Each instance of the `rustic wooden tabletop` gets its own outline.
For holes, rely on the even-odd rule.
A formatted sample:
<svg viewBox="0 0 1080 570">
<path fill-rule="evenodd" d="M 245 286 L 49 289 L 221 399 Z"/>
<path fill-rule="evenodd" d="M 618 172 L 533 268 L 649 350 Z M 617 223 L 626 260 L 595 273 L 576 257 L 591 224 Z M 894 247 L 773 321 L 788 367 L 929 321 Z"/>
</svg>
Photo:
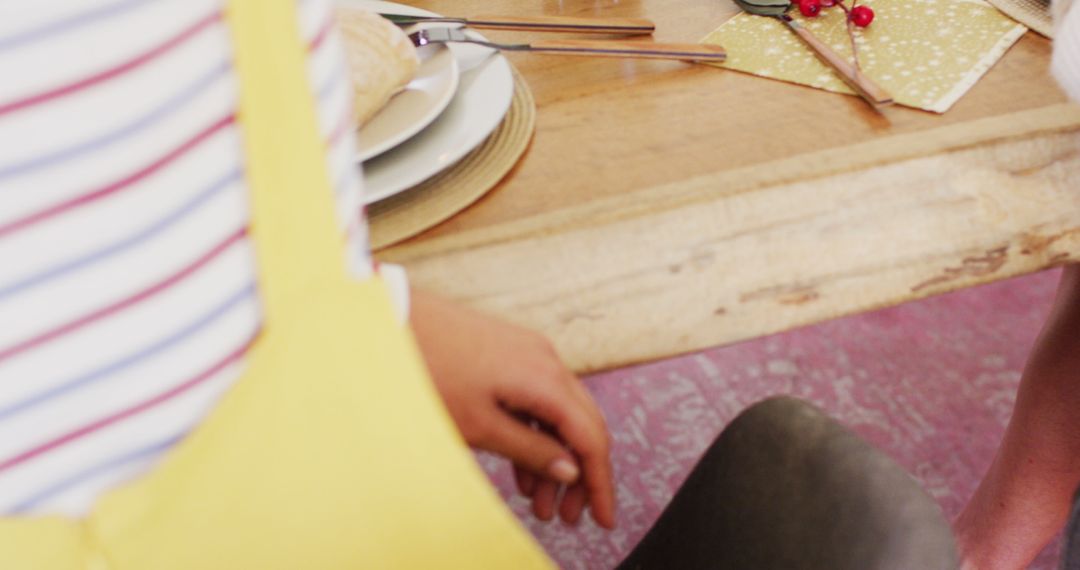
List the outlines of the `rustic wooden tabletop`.
<svg viewBox="0 0 1080 570">
<path fill-rule="evenodd" d="M 515 169 L 478 204 L 415 239 L 379 252 L 380 258 L 405 264 L 414 284 L 546 333 L 572 368 L 587 371 L 648 360 L 768 334 L 819 321 L 1030 272 L 1080 259 L 1080 106 L 1069 105 L 1048 74 L 1050 41 L 1029 32 L 944 116 L 893 106 L 879 115 L 857 99 L 702 65 L 525 54 L 507 55 L 529 84 L 537 102 L 537 130 L 530 148 Z M 550 14 L 648 17 L 657 23 L 656 40 L 696 42 L 737 11 L 729 0 L 648 0 L 604 1 L 416 0 L 413 5 L 444 14 Z M 522 34 L 490 31 L 491 39 L 520 39 Z"/>
</svg>

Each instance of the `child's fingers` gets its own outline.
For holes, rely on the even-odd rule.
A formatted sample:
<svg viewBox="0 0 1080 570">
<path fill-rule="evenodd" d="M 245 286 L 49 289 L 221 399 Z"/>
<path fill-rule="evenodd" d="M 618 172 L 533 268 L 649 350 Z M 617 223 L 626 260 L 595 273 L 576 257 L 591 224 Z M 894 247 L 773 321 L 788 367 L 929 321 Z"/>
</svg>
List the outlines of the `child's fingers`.
<svg viewBox="0 0 1080 570">
<path fill-rule="evenodd" d="M 574 457 L 554 435 L 530 427 L 502 409 L 496 411 L 484 421 L 485 427 L 475 439 L 476 445 L 508 458 L 516 465 L 539 475 L 567 484 L 574 483 L 580 477 L 581 469 Z"/>
<path fill-rule="evenodd" d="M 594 518 L 600 525 L 610 529 L 614 527 L 614 491 L 609 454 L 609 439 L 603 419 L 589 399 L 584 397 L 578 379 L 565 370 L 557 381 L 517 385 L 499 394 L 499 398 L 508 408 L 525 413 L 543 423 L 551 426 L 577 457 L 576 465 L 580 470 L 585 483 Z M 572 483 L 576 481 L 556 477 L 564 483 Z M 536 473 L 548 473 L 537 469 Z"/>
<path fill-rule="evenodd" d="M 564 494 L 560 505 L 559 512 L 561 519 L 568 524 L 576 524 L 579 520 L 588 498 L 586 488 L 583 483 L 580 482 L 567 488 Z"/>
<path fill-rule="evenodd" d="M 515 463 L 513 467 L 514 475 L 518 490 L 523 496 L 531 498 L 535 492 L 536 488 L 536 476 L 530 471 Z"/>
<path fill-rule="evenodd" d="M 548 479 L 539 479 L 533 497 L 533 513 L 539 520 L 548 521 L 552 520 L 555 514 L 555 505 L 557 498 L 559 487 L 558 483 Z"/>
</svg>

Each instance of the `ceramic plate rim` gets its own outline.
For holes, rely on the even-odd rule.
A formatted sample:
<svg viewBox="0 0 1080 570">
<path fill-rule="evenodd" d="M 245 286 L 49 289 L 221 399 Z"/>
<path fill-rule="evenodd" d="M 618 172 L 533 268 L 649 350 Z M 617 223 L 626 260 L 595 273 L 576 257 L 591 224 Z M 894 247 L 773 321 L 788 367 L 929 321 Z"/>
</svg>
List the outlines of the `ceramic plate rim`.
<svg viewBox="0 0 1080 570">
<path fill-rule="evenodd" d="M 424 59 L 420 69 L 424 69 L 423 63 L 437 59 L 447 62 L 439 65 L 423 75 L 416 75 L 402 91 L 429 91 L 423 87 L 428 80 L 447 74 L 447 79 L 439 83 L 438 99 L 431 102 L 420 117 L 402 126 L 390 135 L 366 148 L 360 143 L 364 130 L 377 121 L 380 115 L 386 117 L 386 113 L 399 109 L 408 104 L 406 99 L 399 97 L 402 93 L 398 93 L 363 126 L 356 132 L 358 149 L 358 160 L 363 161 L 373 158 L 391 149 L 407 140 L 427 126 L 439 116 L 451 102 L 459 84 L 459 71 L 457 60 L 445 45 L 435 46 L 436 50 Z"/>
<path fill-rule="evenodd" d="M 451 166 L 482 143 L 501 123 L 512 102 L 514 89 L 513 70 L 505 57 L 486 48 L 463 44 L 454 44 L 449 48 L 459 63 L 459 87 L 447 108 L 430 125 L 396 147 L 363 163 L 364 202 L 369 204 L 387 198 L 418 184 Z M 375 10 L 423 15 L 434 15 L 433 13 L 399 4 L 374 0 L 337 0 Z M 455 132 L 451 126 L 462 127 Z"/>
</svg>

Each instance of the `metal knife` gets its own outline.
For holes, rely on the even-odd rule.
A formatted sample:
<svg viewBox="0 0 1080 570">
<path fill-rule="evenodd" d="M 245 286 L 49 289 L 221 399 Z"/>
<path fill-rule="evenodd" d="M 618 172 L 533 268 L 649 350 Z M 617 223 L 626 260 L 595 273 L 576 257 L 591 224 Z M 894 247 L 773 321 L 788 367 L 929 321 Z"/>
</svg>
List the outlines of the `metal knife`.
<svg viewBox="0 0 1080 570">
<path fill-rule="evenodd" d="M 478 29 L 493 29 L 526 31 L 634 35 L 651 35 L 655 29 L 654 23 L 648 19 L 630 18 L 597 18 L 554 16 L 505 16 L 481 15 L 467 18 L 455 17 L 415 16 L 398 14 L 380 13 L 379 15 L 399 26 L 406 26 L 421 23 L 455 23 Z"/>
</svg>

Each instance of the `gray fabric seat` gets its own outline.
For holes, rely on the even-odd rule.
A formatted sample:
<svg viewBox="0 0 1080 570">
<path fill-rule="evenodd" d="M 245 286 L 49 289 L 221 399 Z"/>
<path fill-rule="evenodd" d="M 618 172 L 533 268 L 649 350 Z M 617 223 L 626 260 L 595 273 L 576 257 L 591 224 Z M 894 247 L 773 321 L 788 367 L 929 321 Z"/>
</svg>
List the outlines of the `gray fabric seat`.
<svg viewBox="0 0 1080 570">
<path fill-rule="evenodd" d="M 943 570 L 959 566 L 951 530 L 934 501 L 894 462 L 809 404 L 783 396 L 758 403 L 740 414 L 712 445 L 655 526 L 619 568 L 632 569 L 714 569 Z"/>
</svg>

